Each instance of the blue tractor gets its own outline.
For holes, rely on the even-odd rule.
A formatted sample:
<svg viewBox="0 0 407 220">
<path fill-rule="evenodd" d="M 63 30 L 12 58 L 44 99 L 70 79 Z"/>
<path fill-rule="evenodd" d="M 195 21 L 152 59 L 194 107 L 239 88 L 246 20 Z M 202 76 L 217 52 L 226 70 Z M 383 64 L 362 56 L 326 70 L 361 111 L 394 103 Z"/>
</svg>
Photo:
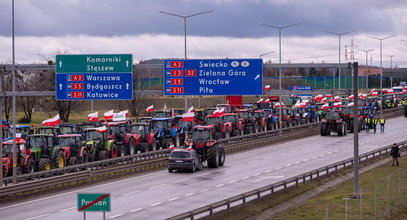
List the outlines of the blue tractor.
<svg viewBox="0 0 407 220">
<path fill-rule="evenodd" d="M 158 148 L 166 149 L 173 145 L 178 148 L 182 144 L 181 140 L 185 140 L 185 130 L 182 128 L 177 127 L 172 118 L 153 118 L 151 122 L 152 127 L 154 134 L 154 139 L 156 142 Z"/>
</svg>

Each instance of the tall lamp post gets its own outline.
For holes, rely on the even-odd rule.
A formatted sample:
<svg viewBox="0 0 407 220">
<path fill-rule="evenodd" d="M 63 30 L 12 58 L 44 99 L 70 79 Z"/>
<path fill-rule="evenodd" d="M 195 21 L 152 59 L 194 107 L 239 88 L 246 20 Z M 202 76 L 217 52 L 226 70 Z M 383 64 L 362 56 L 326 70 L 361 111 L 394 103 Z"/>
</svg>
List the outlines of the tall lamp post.
<svg viewBox="0 0 407 220">
<path fill-rule="evenodd" d="M 380 67 L 383 72 L 382 59 L 382 41 L 391 38 L 398 36 L 396 35 L 391 35 L 386 37 L 380 38 L 369 36 L 365 36 L 372 39 L 379 40 L 380 42 Z M 382 93 L 383 85 L 382 83 L 383 79 L 383 73 L 382 71 L 380 78 L 380 109 L 381 115 L 382 117 L 383 103 L 383 97 Z"/>
<path fill-rule="evenodd" d="M 361 50 L 361 51 L 365 52 L 366 56 L 365 72 L 366 76 L 366 92 L 368 89 L 368 52 L 370 52 L 374 50 L 372 49 L 365 49 Z"/>
<path fill-rule="evenodd" d="M 263 55 L 264 56 L 275 52 L 276 51 L 271 51 L 269 52 L 263 53 L 259 55 L 259 56 L 261 59 Z"/>
<path fill-rule="evenodd" d="M 281 30 L 286 28 L 301 24 L 304 22 L 298 22 L 296 23 L 295 23 L 283 26 L 277 26 L 261 23 L 260 24 L 260 25 L 273 28 L 276 29 L 278 29 L 279 33 L 279 65 L 280 63 L 279 72 L 279 89 L 281 93 L 282 87 L 282 74 L 281 69 L 282 59 L 281 40 Z M 279 95 L 279 99 L 280 105 L 279 109 L 280 113 L 279 121 L 280 127 L 280 135 L 282 135 L 282 107 L 283 103 L 281 97 L 281 95 Z"/>
<path fill-rule="evenodd" d="M 354 30 L 350 31 L 339 33 L 334 32 L 330 31 L 322 31 L 324 32 L 332 34 L 339 36 L 338 37 L 339 44 L 338 49 L 339 54 L 338 57 L 339 60 L 338 61 L 340 65 L 341 61 L 341 39 L 342 35 L 344 35 L 354 32 L 358 31 L 357 30 Z M 339 79 L 338 86 L 339 90 L 341 88 L 340 77 L 340 68 L 338 68 L 338 75 Z M 335 76 L 334 78 L 334 91 L 335 89 Z"/>
<path fill-rule="evenodd" d="M 214 11 L 215 10 L 207 10 L 209 11 L 205 11 L 189 15 L 185 15 L 187 16 L 172 13 L 163 11 L 158 11 L 161 13 L 165 14 L 170 15 L 181 18 L 184 20 L 184 55 L 186 60 L 187 58 L 187 36 L 186 32 L 187 26 L 187 18 L 193 17 L 196 16 Z M 185 95 L 185 110 L 186 112 L 188 108 L 187 103 L 187 98 Z"/>
<path fill-rule="evenodd" d="M 389 55 L 390 59 L 390 69 L 394 68 L 392 66 L 392 58 L 395 56 L 393 55 Z"/>
</svg>

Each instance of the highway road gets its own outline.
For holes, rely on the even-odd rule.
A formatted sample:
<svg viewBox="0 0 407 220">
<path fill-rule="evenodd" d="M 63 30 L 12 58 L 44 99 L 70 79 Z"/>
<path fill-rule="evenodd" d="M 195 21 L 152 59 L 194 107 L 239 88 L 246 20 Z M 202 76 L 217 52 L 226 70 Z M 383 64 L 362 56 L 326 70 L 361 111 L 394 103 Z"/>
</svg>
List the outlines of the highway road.
<svg viewBox="0 0 407 220">
<path fill-rule="evenodd" d="M 0 215 L 10 220 L 56 219 L 60 220 L 83 219 L 83 213 L 77 212 L 77 193 L 112 193 L 112 212 L 106 214 L 106 219 L 162 219 L 230 197 L 263 186 L 331 164 L 335 162 L 353 157 L 353 134 L 342 137 L 334 135 L 323 137 L 318 135 L 239 153 L 227 155 L 225 166 L 217 169 L 204 169 L 195 173 L 169 173 L 166 169 L 148 174 L 91 186 L 76 190 L 6 205 L 0 207 Z M 369 134 L 362 130 L 359 137 L 360 154 L 397 142 L 407 140 L 407 118 L 399 117 L 387 120 L 385 133 L 380 133 L 380 128 L 375 135 L 372 129 Z M 86 219 L 101 219 L 103 213 L 94 213 L 86 212 Z"/>
</svg>

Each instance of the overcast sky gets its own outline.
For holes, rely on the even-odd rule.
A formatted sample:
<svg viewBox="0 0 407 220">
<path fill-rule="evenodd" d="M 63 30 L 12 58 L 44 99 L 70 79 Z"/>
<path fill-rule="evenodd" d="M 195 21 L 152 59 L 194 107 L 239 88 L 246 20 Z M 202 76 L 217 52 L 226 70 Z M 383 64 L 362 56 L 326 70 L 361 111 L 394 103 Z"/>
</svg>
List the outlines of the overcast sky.
<svg viewBox="0 0 407 220">
<path fill-rule="evenodd" d="M 263 53 L 275 51 L 275 53 L 264 56 L 263 59 L 278 63 L 278 30 L 258 25 L 263 23 L 275 26 L 283 26 L 301 22 L 301 24 L 282 30 L 282 62 L 302 63 L 317 62 L 338 62 L 338 36 L 323 32 L 323 30 L 340 33 L 355 30 L 359 31 L 342 36 L 341 60 L 345 63 L 345 48 L 350 53 L 350 47 L 344 47 L 353 41 L 355 45 L 354 50 L 356 61 L 365 64 L 365 52 L 359 51 L 365 49 L 375 49 L 370 54 L 374 65 L 380 65 L 380 53 L 379 41 L 365 37 L 368 35 L 381 38 L 393 35 L 397 37 L 383 41 L 383 66 L 390 66 L 390 55 L 394 55 L 393 66 L 397 65 L 407 67 L 407 59 L 404 55 L 407 48 L 407 43 L 400 40 L 407 40 L 407 1 L 401 0 L 136 0 L 15 0 L 15 13 L 16 59 L 17 63 L 37 63 L 44 62 L 43 57 L 53 57 L 56 51 L 66 51 L 73 54 L 132 53 L 136 62 L 142 59 L 184 57 L 184 19 L 160 13 L 160 10 L 185 16 L 209 10 L 215 11 L 187 19 L 187 28 L 188 58 L 258 57 Z M 11 63 L 11 0 L 0 0 L 0 63 Z"/>
</svg>

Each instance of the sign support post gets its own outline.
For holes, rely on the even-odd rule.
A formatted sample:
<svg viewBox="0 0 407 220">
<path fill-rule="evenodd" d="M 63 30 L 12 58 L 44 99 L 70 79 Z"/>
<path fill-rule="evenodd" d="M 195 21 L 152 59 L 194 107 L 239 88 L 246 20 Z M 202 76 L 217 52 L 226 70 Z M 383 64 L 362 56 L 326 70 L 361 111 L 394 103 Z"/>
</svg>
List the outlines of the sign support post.
<svg viewBox="0 0 407 220">
<path fill-rule="evenodd" d="M 77 202 L 78 206 L 78 211 L 82 211 L 84 214 L 84 220 L 86 220 L 86 212 L 89 211 L 99 212 L 103 212 L 103 219 L 105 219 L 105 211 L 110 212 L 111 210 L 111 202 L 110 197 L 111 199 L 110 193 L 106 194 L 82 194 L 78 193 L 78 198 Z"/>
</svg>

